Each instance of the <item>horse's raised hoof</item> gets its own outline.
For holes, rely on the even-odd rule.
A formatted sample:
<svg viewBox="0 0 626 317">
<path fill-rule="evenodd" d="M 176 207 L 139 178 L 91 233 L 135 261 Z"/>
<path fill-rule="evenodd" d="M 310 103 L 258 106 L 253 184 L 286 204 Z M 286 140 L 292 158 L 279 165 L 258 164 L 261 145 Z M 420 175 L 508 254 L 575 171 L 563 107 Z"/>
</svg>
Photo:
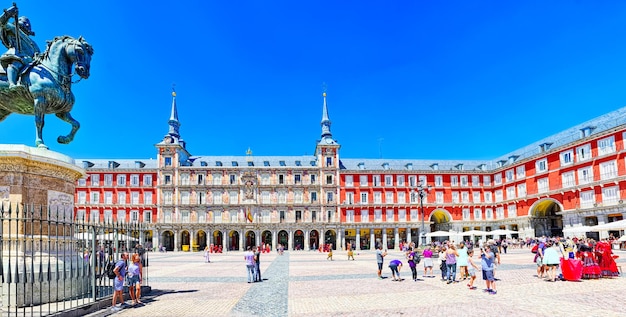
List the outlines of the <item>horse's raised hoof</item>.
<svg viewBox="0 0 626 317">
<path fill-rule="evenodd" d="M 42 142 L 37 142 L 37 148 L 44 149 L 49 149 L 48 146 L 47 146 Z"/>
<path fill-rule="evenodd" d="M 61 144 L 69 144 L 71 141 L 69 137 L 65 136 L 60 136 L 57 138 L 57 142 Z"/>
</svg>

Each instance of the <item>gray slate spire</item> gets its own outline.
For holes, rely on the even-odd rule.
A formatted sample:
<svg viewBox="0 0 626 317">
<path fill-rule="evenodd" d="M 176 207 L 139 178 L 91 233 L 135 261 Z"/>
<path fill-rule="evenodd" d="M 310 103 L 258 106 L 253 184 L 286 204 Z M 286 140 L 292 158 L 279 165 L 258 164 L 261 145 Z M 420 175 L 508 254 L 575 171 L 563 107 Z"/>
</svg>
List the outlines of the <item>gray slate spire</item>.
<svg viewBox="0 0 626 317">
<path fill-rule="evenodd" d="M 176 93 L 174 89 L 172 89 L 172 100 L 171 115 L 169 121 L 168 120 L 169 130 L 168 135 L 178 138 L 180 137 L 179 132 L 180 123 L 178 119 L 177 107 L 176 100 Z"/>
<path fill-rule="evenodd" d="M 322 130 L 321 138 L 323 139 L 327 138 L 332 139 L 332 135 L 330 130 L 331 122 L 329 118 L 328 113 L 326 97 L 326 92 L 324 92 L 323 95 L 323 112 L 321 124 Z"/>
</svg>

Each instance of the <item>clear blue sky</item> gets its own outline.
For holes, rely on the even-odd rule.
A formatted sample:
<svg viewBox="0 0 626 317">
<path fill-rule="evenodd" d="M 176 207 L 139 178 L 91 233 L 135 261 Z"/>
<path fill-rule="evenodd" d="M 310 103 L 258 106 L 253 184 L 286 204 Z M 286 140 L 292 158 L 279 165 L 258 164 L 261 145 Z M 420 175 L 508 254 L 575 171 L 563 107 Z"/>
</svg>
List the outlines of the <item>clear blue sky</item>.
<svg viewBox="0 0 626 317">
<path fill-rule="evenodd" d="M 56 143 L 56 136 L 67 133 L 71 127 L 48 114 L 43 136 L 50 149 L 78 158 L 156 158 L 155 145 L 168 130 L 172 83 L 176 85 L 181 134 L 193 155 L 244 155 L 249 146 L 256 155 L 311 155 L 321 133 L 322 83 L 326 83 L 333 136 L 342 144 L 341 156 L 354 158 L 427 159 L 493 159 L 575 125 L 626 105 L 626 1 L 201 1 L 64 1 L 18 1 L 21 15 L 29 16 L 40 48 L 56 35 L 84 36 L 95 48 L 90 78 L 72 86 L 77 99 L 72 115 L 83 124 L 73 143 L 67 146 Z M 34 144 L 34 117 L 13 114 L 0 124 L 0 143 Z M 4 1 L 7 9 L 13 1 Z"/>
</svg>

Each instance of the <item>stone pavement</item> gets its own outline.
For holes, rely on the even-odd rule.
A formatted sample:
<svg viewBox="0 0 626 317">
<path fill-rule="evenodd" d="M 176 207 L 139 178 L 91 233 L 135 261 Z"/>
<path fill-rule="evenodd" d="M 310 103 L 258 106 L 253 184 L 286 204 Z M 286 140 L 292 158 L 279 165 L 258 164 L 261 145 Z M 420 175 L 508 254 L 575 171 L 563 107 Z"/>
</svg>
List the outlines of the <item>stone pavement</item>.
<svg viewBox="0 0 626 317">
<path fill-rule="evenodd" d="M 402 253 L 391 251 L 384 262 L 398 258 L 405 264 L 401 271 L 404 281 L 394 282 L 388 278 L 381 280 L 376 277 L 377 266 L 374 251 L 355 252 L 355 261 L 348 261 L 346 251 L 334 251 L 334 261 L 326 260 L 326 254 L 313 251 L 292 251 L 280 256 L 275 253 L 261 255 L 262 283 L 247 283 L 242 251 L 211 255 L 211 263 L 204 263 L 202 253 L 171 252 L 150 254 L 149 284 L 152 288 L 152 293 L 143 297 L 143 305 L 124 309 L 113 314 L 109 310 L 98 312 L 98 316 L 110 315 L 119 316 L 361 316 L 397 316 L 401 315 L 438 316 L 626 316 L 626 285 L 624 277 L 576 282 L 548 282 L 536 277 L 536 267 L 532 260 L 534 255 L 527 249 L 509 249 L 509 254 L 502 254 L 502 264 L 496 272 L 498 294 L 492 295 L 483 292 L 484 283 L 479 276 L 475 284 L 479 290 L 469 290 L 464 282 L 447 284 L 439 279 L 439 269 L 435 268 L 436 278 L 428 278 L 415 282 L 411 280 L 411 273 Z M 626 266 L 626 252 L 618 251 L 618 265 Z M 390 277 L 390 271 L 385 263 L 383 275 Z M 420 278 L 423 270 L 418 270 Z"/>
</svg>

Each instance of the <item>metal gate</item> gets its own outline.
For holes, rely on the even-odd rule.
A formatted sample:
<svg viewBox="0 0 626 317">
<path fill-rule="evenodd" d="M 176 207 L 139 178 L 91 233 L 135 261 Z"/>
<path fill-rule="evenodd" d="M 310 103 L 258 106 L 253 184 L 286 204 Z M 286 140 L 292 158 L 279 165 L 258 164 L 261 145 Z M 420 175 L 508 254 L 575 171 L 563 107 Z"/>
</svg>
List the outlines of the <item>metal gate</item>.
<svg viewBox="0 0 626 317">
<path fill-rule="evenodd" d="M 148 280 L 148 251 L 139 244 L 145 228 L 139 223 L 133 223 L 106 221 L 102 222 L 89 222 L 75 221 L 73 208 L 52 210 L 42 207 L 13 205 L 0 203 L 1 236 L 0 245 L 0 258 L 2 262 L 0 266 L 1 292 L 0 308 L 2 316 L 16 316 L 20 315 L 43 316 L 78 308 L 112 296 L 113 292 L 113 281 L 105 275 L 105 266 L 120 259 L 123 252 L 137 253 L 141 256 L 143 267 L 144 286 Z"/>
</svg>

